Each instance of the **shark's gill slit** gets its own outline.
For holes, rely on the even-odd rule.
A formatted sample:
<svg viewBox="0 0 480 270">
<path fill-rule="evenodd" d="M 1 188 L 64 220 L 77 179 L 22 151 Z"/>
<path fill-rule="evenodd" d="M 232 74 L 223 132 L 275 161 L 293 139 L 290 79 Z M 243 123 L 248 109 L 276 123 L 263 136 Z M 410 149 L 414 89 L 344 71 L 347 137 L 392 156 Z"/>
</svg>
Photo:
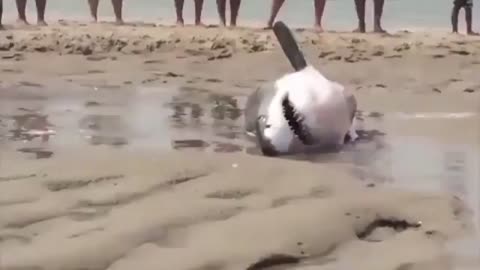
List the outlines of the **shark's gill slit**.
<svg viewBox="0 0 480 270">
<path fill-rule="evenodd" d="M 307 128 L 303 123 L 304 118 L 295 108 L 291 102 L 287 93 L 282 101 L 283 114 L 290 128 L 303 144 L 308 145 L 312 144 L 312 139 L 310 134 Z"/>
</svg>

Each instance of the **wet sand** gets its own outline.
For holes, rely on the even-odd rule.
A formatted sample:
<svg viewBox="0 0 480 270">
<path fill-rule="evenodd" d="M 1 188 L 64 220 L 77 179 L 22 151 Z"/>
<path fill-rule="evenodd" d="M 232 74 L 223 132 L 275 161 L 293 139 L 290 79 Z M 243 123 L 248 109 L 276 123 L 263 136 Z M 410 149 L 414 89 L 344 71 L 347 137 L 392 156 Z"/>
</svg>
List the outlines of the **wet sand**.
<svg viewBox="0 0 480 270">
<path fill-rule="evenodd" d="M 70 23 L 47 28 L 28 28 L 0 33 L 0 269 L 267 269 L 384 269 L 478 269 L 480 250 L 478 232 L 480 221 L 479 155 L 480 151 L 480 80 L 476 71 L 480 65 L 480 38 L 426 33 L 398 33 L 388 36 L 329 33 L 320 35 L 304 30 L 295 31 L 308 59 L 328 76 L 355 90 L 359 103 L 360 140 L 337 153 L 277 158 L 263 158 L 253 144 L 244 137 L 242 110 L 246 97 L 255 87 L 291 70 L 269 31 L 246 29 L 235 30 L 212 28 L 201 29 L 140 26 L 84 25 Z"/>
</svg>

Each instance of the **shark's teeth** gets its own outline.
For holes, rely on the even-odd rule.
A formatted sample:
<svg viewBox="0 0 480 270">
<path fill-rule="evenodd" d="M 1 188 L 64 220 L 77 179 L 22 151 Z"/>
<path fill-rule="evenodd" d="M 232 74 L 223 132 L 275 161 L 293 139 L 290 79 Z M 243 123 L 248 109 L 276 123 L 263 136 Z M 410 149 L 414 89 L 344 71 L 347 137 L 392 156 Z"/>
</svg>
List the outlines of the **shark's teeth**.
<svg viewBox="0 0 480 270">
<path fill-rule="evenodd" d="M 312 144 L 313 140 L 307 126 L 303 124 L 304 116 L 295 109 L 289 98 L 287 93 L 283 99 L 282 102 L 283 114 L 289 126 L 292 131 L 298 138 L 303 144 L 308 145 Z"/>
</svg>

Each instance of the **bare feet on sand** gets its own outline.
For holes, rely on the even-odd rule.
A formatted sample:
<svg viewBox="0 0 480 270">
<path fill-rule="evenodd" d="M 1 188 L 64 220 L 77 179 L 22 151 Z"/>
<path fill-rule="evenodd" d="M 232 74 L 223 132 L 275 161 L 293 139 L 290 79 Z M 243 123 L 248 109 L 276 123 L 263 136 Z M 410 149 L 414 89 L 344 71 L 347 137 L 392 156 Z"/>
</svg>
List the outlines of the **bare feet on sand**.
<svg viewBox="0 0 480 270">
<path fill-rule="evenodd" d="M 207 27 L 204 23 L 200 21 L 196 21 L 195 24 L 195 26 L 202 27 Z"/>
<path fill-rule="evenodd" d="M 378 26 L 374 26 L 374 28 L 373 32 L 376 33 L 387 33 L 387 31 L 383 29 L 380 25 L 376 25 Z"/>
<path fill-rule="evenodd" d="M 24 26 L 29 25 L 28 21 L 25 19 L 19 19 L 21 18 L 17 19 L 16 23 L 19 25 Z"/>
<path fill-rule="evenodd" d="M 48 26 L 48 25 L 45 20 L 38 20 L 37 23 L 38 26 Z"/>
<path fill-rule="evenodd" d="M 315 24 L 314 26 L 314 30 L 318 33 L 320 33 L 324 32 L 324 30 L 321 24 Z"/>
<path fill-rule="evenodd" d="M 352 31 L 355 33 L 364 33 L 366 32 L 366 28 L 364 24 L 362 25 L 361 23 L 357 28 Z"/>
</svg>

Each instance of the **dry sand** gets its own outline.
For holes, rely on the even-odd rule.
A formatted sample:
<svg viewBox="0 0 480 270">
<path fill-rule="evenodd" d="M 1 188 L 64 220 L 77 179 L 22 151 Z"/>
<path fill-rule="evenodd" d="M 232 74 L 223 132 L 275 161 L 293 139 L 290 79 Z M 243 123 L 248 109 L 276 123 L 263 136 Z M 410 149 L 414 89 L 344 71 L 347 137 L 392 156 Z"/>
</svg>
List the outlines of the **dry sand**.
<svg viewBox="0 0 480 270">
<path fill-rule="evenodd" d="M 383 185 L 367 172 L 358 177 L 359 164 L 339 162 L 313 162 L 264 157 L 243 153 L 209 153 L 194 151 L 147 151 L 134 148 L 115 150 L 102 146 L 90 147 L 77 146 L 58 148 L 52 158 L 29 159 L 15 150 L 19 143 L 9 140 L 8 119 L 0 117 L 0 259 L 0 269 L 106 269 L 113 270 L 134 269 L 267 269 L 329 269 L 410 270 L 480 269 L 479 247 L 465 243 L 476 243 L 474 206 L 450 192 L 423 192 Z M 200 99 L 198 93 L 208 92 L 226 96 L 244 97 L 260 84 L 291 70 L 269 31 L 248 29 L 182 28 L 139 26 L 86 25 L 63 22 L 46 28 L 25 28 L 0 32 L 0 100 L 0 116 L 19 113 L 6 106 L 16 100 L 28 107 L 29 100 L 54 99 L 55 95 L 66 95 L 91 101 L 91 94 L 108 90 L 133 99 L 132 90 L 161 89 L 168 96 L 172 88 L 191 99 Z M 398 33 L 389 36 L 336 33 L 317 34 L 306 30 L 297 30 L 296 35 L 308 59 L 328 76 L 355 90 L 363 117 L 379 118 L 378 112 L 387 115 L 394 112 L 478 112 L 480 92 L 480 38 L 436 33 Z M 445 143 L 462 141 L 471 149 L 478 149 L 478 119 L 447 125 L 443 119 L 426 122 L 391 122 L 387 132 L 395 134 L 424 135 Z M 414 185 L 424 179 L 407 179 Z M 152 123 L 162 116 L 152 115 Z M 37 129 L 45 127 L 44 120 Z M 480 205 L 479 197 L 473 201 Z"/>
</svg>

